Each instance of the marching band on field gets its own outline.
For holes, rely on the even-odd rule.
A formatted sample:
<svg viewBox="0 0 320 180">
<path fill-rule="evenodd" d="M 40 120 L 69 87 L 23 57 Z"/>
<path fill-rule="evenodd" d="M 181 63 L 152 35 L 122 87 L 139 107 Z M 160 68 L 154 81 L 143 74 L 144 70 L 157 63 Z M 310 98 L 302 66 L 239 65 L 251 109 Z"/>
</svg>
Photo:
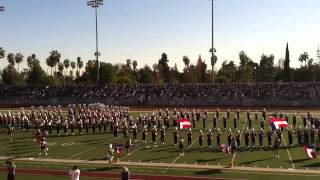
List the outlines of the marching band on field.
<svg viewBox="0 0 320 180">
<path fill-rule="evenodd" d="M 150 113 L 141 113 L 134 119 L 128 107 L 112 106 L 98 104 L 90 104 L 68 105 L 67 112 L 63 112 L 61 106 L 33 107 L 28 110 L 22 108 L 17 112 L 0 113 L 0 125 L 4 125 L 8 127 L 8 137 L 12 142 L 13 131 L 14 127 L 19 128 L 23 131 L 29 132 L 32 127 L 39 133 L 43 134 L 39 139 L 40 150 L 46 153 L 47 145 L 45 137 L 55 135 L 68 135 L 111 132 L 115 138 L 119 138 L 119 133 L 122 133 L 125 140 L 125 147 L 130 153 L 131 141 L 137 142 L 141 138 L 142 143 L 150 142 L 156 145 L 159 138 L 161 144 L 165 144 L 167 132 L 171 130 L 173 137 L 173 144 L 179 147 L 180 151 L 180 155 L 184 155 L 184 149 L 190 149 L 193 143 L 193 139 L 197 138 L 200 148 L 206 146 L 210 148 L 214 147 L 221 148 L 222 143 L 228 145 L 231 152 L 243 147 L 254 149 L 272 147 L 275 153 L 275 157 L 279 158 L 278 150 L 281 145 L 293 146 L 294 135 L 297 139 L 297 144 L 314 143 L 320 136 L 320 118 L 313 116 L 309 111 L 306 115 L 301 115 L 302 125 L 297 128 L 298 117 L 296 113 L 290 118 L 287 114 L 282 113 L 278 114 L 268 114 L 266 110 L 252 113 L 248 110 L 245 117 L 246 121 L 242 123 L 243 127 L 237 127 L 242 114 L 239 108 L 234 114 L 233 119 L 229 108 L 225 113 L 221 113 L 218 107 L 213 113 L 212 122 L 212 127 L 208 127 L 209 118 L 207 110 L 189 110 L 184 108 L 171 110 L 167 109 L 163 110 L 156 110 Z M 283 118 L 292 125 L 289 128 L 276 130 L 272 129 L 266 129 L 267 118 L 271 115 L 277 117 Z M 181 130 L 178 121 L 181 118 L 189 119 L 192 125 L 192 129 Z M 185 148 L 182 132 L 186 134 L 187 144 Z M 283 140 L 283 134 L 287 135 L 288 143 Z M 260 128 L 256 131 L 255 127 L 259 124 Z M 226 141 L 222 138 L 224 133 L 226 136 Z M 263 144 L 266 136 L 267 144 Z M 197 137 L 193 136 L 197 131 Z M 261 112 L 261 120 L 259 120 L 260 114 Z M 241 144 L 243 139 L 245 144 Z"/>
</svg>

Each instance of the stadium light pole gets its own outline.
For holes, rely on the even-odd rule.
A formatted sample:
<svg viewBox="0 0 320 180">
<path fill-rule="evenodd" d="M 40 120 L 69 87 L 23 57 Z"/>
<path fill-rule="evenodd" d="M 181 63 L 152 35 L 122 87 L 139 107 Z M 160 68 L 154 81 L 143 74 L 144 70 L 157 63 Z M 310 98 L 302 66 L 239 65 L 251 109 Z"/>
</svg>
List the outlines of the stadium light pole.
<svg viewBox="0 0 320 180">
<path fill-rule="evenodd" d="M 0 12 L 4 12 L 5 11 L 5 7 L 4 6 L 0 6 Z"/>
<path fill-rule="evenodd" d="M 211 49 L 209 51 L 211 54 L 212 72 L 212 84 L 214 84 L 214 67 L 216 59 L 214 59 L 215 57 L 214 52 L 215 54 L 216 50 L 214 47 L 214 0 L 211 0 L 212 10 L 212 27 L 211 27 L 212 32 L 211 36 L 212 34 L 211 45 Z"/>
<path fill-rule="evenodd" d="M 88 1 L 87 2 L 87 6 L 89 6 L 95 9 L 95 14 L 96 30 L 96 52 L 94 54 L 96 58 L 97 70 L 97 75 L 96 79 L 98 85 L 99 83 L 99 67 L 100 69 L 99 59 L 100 53 L 98 49 L 99 45 L 98 47 L 98 7 L 103 5 L 103 0 L 90 0 Z"/>
</svg>

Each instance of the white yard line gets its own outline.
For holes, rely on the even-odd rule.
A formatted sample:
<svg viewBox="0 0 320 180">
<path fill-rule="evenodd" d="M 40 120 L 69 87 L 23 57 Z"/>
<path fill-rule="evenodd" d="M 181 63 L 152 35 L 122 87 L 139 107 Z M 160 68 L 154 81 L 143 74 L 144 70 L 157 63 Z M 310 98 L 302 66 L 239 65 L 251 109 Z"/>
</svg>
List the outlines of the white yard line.
<svg viewBox="0 0 320 180">
<path fill-rule="evenodd" d="M 127 154 L 123 157 L 121 158 L 119 159 L 122 160 L 129 156 L 130 156 L 135 152 L 143 148 L 138 148 L 136 149 L 129 154 L 131 155 Z"/>
<path fill-rule="evenodd" d="M 242 128 L 240 135 L 240 139 L 241 139 L 243 132 L 244 129 L 246 125 L 247 121 L 248 120 L 246 120 Z M 235 151 L 235 152 L 232 159 L 231 163 L 233 164 L 237 153 L 237 151 Z"/>
<path fill-rule="evenodd" d="M 173 163 L 174 163 L 179 159 L 182 157 L 180 155 L 176 157 L 172 162 Z M 198 138 L 196 138 L 192 143 L 190 147 L 196 142 L 198 141 Z M 189 149 L 188 147 L 187 149 Z"/>
<path fill-rule="evenodd" d="M 295 165 L 294 164 L 290 153 L 288 148 L 286 148 L 288 156 L 291 162 L 293 170 L 294 168 L 295 170 Z M 286 147 L 287 145 L 287 144 L 284 137 L 282 136 L 284 135 L 281 135 L 284 143 L 285 145 Z"/>
<path fill-rule="evenodd" d="M 92 147 L 90 148 L 89 148 L 76 154 L 70 156 L 65 159 L 72 159 L 83 154 L 92 150 L 96 149 L 98 147 Z"/>
</svg>

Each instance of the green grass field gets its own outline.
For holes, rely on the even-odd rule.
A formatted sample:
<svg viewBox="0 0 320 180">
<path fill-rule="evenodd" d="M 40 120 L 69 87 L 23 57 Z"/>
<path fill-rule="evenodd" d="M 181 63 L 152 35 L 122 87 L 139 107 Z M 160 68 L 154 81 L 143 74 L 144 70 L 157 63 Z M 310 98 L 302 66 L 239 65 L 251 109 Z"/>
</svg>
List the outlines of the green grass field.
<svg viewBox="0 0 320 180">
<path fill-rule="evenodd" d="M 197 139 L 199 131 L 199 129 L 193 129 L 193 144 L 191 149 L 187 150 L 185 156 L 179 156 L 179 151 L 177 147 L 173 145 L 173 138 L 171 130 L 166 133 L 166 145 L 159 145 L 160 140 L 158 135 L 158 145 L 151 144 L 151 137 L 148 137 L 148 143 L 141 143 L 141 134 L 138 132 L 138 148 L 133 149 L 132 155 L 128 156 L 125 151 L 120 161 L 153 162 L 178 163 L 221 165 L 227 166 L 232 157 L 226 157 L 224 153 L 215 148 L 209 149 L 206 145 L 206 137 L 204 137 L 205 143 L 204 148 L 200 149 Z M 113 138 L 113 134 L 109 133 L 100 133 L 84 135 L 66 136 L 56 136 L 48 138 L 49 148 L 48 158 L 61 159 L 101 160 L 106 158 L 106 154 L 109 143 L 123 143 L 123 138 L 121 132 L 118 138 Z M 272 150 L 242 150 L 235 155 L 234 162 L 234 166 L 239 166 L 281 168 L 316 169 L 320 168 L 320 159 L 309 160 L 303 151 L 303 147 L 290 147 L 292 148 L 280 150 L 281 159 L 274 159 Z M 7 137 L 6 130 L 2 127 L 0 137 L 0 156 L 5 157 L 31 157 L 38 158 L 38 148 L 34 140 L 34 136 L 32 132 L 26 133 L 19 131 L 16 127 L 13 141 L 11 144 Z M 238 127 L 241 130 L 247 127 L 246 118 L 241 118 Z M 222 126 L 221 120 L 218 125 L 222 131 L 223 136 L 221 142 L 226 144 L 226 133 Z M 207 128 L 212 128 L 212 113 L 209 113 L 209 119 L 207 123 Z M 254 129 L 260 129 L 260 123 L 253 122 Z M 180 136 L 184 137 L 186 143 L 186 131 L 181 131 Z M 298 126 L 303 123 L 299 117 L 296 125 Z M 227 126 L 233 128 L 233 122 L 229 121 Z M 216 145 L 216 139 L 213 135 L 213 145 Z M 198 122 L 197 127 L 202 127 L 202 122 Z M 297 138 L 294 136 L 294 143 L 297 144 Z M 241 146 L 245 144 L 242 136 Z M 284 136 L 287 142 L 287 134 L 285 131 Z M 264 144 L 266 147 L 267 141 L 265 136 Z M 136 112 L 132 116 L 136 116 L 140 113 Z M 240 117 L 245 117 L 245 113 L 242 113 Z M 270 128 L 267 124 L 265 131 Z M 289 155 L 292 159 L 292 163 L 289 157 Z M 207 130 L 203 132 L 205 135 Z"/>
</svg>

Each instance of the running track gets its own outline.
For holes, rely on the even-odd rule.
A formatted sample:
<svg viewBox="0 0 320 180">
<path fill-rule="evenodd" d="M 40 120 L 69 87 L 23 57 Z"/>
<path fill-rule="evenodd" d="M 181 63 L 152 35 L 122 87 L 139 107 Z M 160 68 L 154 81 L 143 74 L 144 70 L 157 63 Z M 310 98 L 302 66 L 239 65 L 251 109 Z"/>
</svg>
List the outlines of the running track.
<svg viewBox="0 0 320 180">
<path fill-rule="evenodd" d="M 145 175 L 141 175 L 133 174 L 135 175 L 131 175 L 130 179 L 143 180 L 194 180 L 192 179 L 201 180 L 227 180 L 229 179 L 218 178 L 212 179 L 214 178 L 200 177 L 193 177 L 179 176 L 175 176 Z M 20 169 L 16 169 L 16 174 L 38 175 L 41 176 L 69 176 L 67 172 L 66 171 L 56 170 L 33 169 L 28 169 L 18 168 Z M 120 174 L 103 172 L 81 172 L 81 176 L 89 177 L 104 178 L 117 179 L 121 179 L 121 178 Z M 5 173 L 7 172 L 5 168 L 0 168 L 0 173 Z"/>
</svg>

